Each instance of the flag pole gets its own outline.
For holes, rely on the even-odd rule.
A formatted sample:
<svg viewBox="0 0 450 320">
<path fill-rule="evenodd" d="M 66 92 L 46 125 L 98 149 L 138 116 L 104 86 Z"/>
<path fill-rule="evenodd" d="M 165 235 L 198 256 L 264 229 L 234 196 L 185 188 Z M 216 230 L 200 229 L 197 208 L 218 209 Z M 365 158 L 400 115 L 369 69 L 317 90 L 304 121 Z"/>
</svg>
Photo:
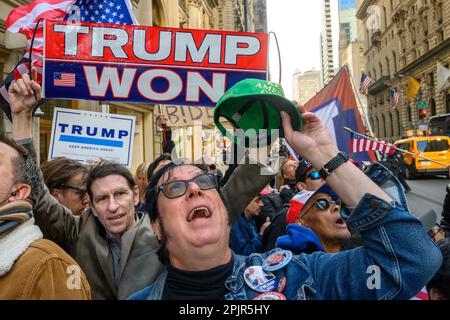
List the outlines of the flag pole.
<svg viewBox="0 0 450 320">
<path fill-rule="evenodd" d="M 356 86 L 356 84 L 352 73 L 351 73 L 349 68 L 347 64 L 345 64 L 345 66 L 350 76 L 351 81 L 359 103 L 363 112 L 363 116 L 365 120 L 367 127 L 368 128 L 371 135 L 374 136 L 374 134 L 369 120 L 367 114 L 365 110 L 366 106 L 364 105 L 360 96 L 359 91 Z"/>
<path fill-rule="evenodd" d="M 370 140 L 375 141 L 383 145 L 389 145 L 394 148 L 394 149 L 403 153 L 408 154 L 414 157 L 415 157 L 432 162 L 433 162 L 447 168 L 450 167 L 450 166 L 443 163 L 426 157 L 418 154 L 413 153 L 409 151 L 402 149 L 399 148 L 394 145 L 382 140 L 379 140 L 375 138 L 356 132 L 351 129 L 347 127 L 343 127 L 346 131 L 354 133 Z"/>
<path fill-rule="evenodd" d="M 363 103 L 358 89 L 355 82 L 353 75 L 350 71 L 349 67 L 346 63 L 344 66 L 346 67 L 352 83 L 354 91 L 361 107 L 364 119 L 365 119 L 366 124 L 366 128 L 368 128 L 371 135 L 374 136 L 374 133 L 367 115 L 366 111 L 366 107 Z M 382 158 L 381 157 L 378 151 L 374 151 L 378 161 Z"/>
</svg>

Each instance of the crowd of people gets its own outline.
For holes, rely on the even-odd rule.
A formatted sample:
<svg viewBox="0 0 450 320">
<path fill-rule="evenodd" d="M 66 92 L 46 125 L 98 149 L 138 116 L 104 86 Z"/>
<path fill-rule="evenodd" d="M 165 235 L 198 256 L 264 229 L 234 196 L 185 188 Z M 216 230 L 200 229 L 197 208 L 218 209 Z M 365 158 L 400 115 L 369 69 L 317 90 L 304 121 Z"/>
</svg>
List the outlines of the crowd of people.
<svg viewBox="0 0 450 320">
<path fill-rule="evenodd" d="M 157 121 L 163 131 L 163 154 L 152 162 L 140 164 L 134 175 L 123 165 L 105 161 L 90 167 L 66 158 L 57 158 L 38 165 L 33 141 L 32 112 L 41 95 L 41 87 L 26 75 L 9 88 L 13 124 L 12 139 L 0 136 L 0 173 L 4 182 L 0 187 L 0 299 L 76 299 L 187 300 L 191 299 L 226 300 L 278 299 L 283 300 L 326 299 L 411 299 L 424 291 L 428 299 L 450 299 L 450 188 L 443 204 L 442 222 L 428 230 L 408 211 L 404 183 L 384 165 L 376 162 L 364 169 L 339 151 L 327 129 L 317 116 L 298 106 L 302 113 L 303 129 L 295 132 L 286 113 L 281 114 L 285 138 L 302 160 L 285 159 L 281 164 L 279 174 L 284 181 L 279 188 L 274 188 L 273 178 L 277 172 L 261 175 L 261 170 L 272 171 L 263 164 L 231 164 L 224 175 L 215 163 L 208 166 L 173 161 L 171 133 L 163 118 Z"/>
</svg>

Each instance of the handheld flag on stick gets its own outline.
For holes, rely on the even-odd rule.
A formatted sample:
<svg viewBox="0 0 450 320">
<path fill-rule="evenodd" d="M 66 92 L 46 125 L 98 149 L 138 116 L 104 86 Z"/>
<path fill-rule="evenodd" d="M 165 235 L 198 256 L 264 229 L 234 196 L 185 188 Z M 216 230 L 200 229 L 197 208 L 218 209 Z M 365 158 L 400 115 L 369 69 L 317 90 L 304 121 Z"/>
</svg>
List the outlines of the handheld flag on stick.
<svg viewBox="0 0 450 320">
<path fill-rule="evenodd" d="M 350 130 L 351 135 L 350 142 L 350 152 L 355 153 L 369 151 L 378 151 L 385 154 L 389 155 L 393 154 L 396 149 L 394 145 L 384 141 L 373 138 L 368 138 L 370 137 L 351 131 Z"/>
<path fill-rule="evenodd" d="M 450 166 L 441 162 L 434 160 L 418 154 L 413 153 L 403 149 L 401 149 L 390 143 L 379 139 L 355 132 L 349 128 L 345 127 L 344 126 L 344 130 L 348 131 L 352 135 L 350 150 L 357 150 L 352 152 L 360 152 L 368 150 L 377 150 L 384 153 L 389 155 L 394 153 L 395 151 L 399 151 L 403 153 L 408 154 L 412 156 L 438 164 L 444 167 L 449 168 Z M 369 147 L 372 148 L 375 146 L 379 149 L 364 149 Z"/>
</svg>

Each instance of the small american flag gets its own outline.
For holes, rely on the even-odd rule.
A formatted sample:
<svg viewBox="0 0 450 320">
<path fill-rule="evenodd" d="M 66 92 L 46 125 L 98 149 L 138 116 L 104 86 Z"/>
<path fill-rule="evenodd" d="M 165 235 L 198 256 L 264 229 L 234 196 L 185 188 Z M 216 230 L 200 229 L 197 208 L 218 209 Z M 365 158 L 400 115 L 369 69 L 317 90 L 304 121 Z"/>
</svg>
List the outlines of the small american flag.
<svg viewBox="0 0 450 320">
<path fill-rule="evenodd" d="M 361 82 L 359 90 L 360 94 L 365 94 L 370 85 L 374 83 L 373 79 L 364 73 L 362 73 L 361 80 Z"/>
<path fill-rule="evenodd" d="M 54 75 L 54 86 L 71 87 L 75 87 L 75 73 L 57 72 L 55 72 Z"/>
<path fill-rule="evenodd" d="M 392 88 L 390 88 L 389 93 L 390 93 L 390 97 L 392 109 L 396 109 L 400 101 L 400 94 L 396 89 Z"/>
<path fill-rule="evenodd" d="M 373 151 L 378 151 L 384 154 L 390 155 L 393 154 L 396 149 L 396 147 L 392 144 L 382 140 L 370 139 L 366 136 L 357 133 L 351 132 L 350 145 L 350 152 L 353 153 L 363 152 L 372 150 Z"/>
</svg>

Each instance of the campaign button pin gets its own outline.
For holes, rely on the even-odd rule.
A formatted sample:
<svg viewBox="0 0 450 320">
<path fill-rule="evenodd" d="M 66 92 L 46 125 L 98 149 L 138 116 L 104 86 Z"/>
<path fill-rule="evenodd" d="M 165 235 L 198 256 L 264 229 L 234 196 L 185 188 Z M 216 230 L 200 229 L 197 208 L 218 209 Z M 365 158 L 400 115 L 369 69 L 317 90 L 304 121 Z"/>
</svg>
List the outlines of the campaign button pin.
<svg viewBox="0 0 450 320">
<path fill-rule="evenodd" d="M 261 266 L 251 266 L 246 269 L 244 273 L 244 278 L 247 285 L 254 290 L 260 292 L 267 292 L 276 290 L 278 286 L 278 281 L 276 277 L 273 273 L 264 271 Z"/>
<path fill-rule="evenodd" d="M 292 253 L 289 251 L 285 250 L 281 250 L 276 252 L 272 254 L 264 260 L 263 265 L 262 267 L 264 271 L 275 271 L 283 268 L 284 267 L 291 261 L 292 257 Z"/>
<path fill-rule="evenodd" d="M 287 280 L 286 282 L 286 278 L 284 275 L 278 283 L 278 286 L 277 291 L 279 292 L 283 292 L 285 288 L 286 284 Z"/>
<path fill-rule="evenodd" d="M 268 292 L 262 293 L 256 296 L 253 300 L 286 300 L 286 297 L 282 294 L 278 292 L 274 292 Z"/>
</svg>

